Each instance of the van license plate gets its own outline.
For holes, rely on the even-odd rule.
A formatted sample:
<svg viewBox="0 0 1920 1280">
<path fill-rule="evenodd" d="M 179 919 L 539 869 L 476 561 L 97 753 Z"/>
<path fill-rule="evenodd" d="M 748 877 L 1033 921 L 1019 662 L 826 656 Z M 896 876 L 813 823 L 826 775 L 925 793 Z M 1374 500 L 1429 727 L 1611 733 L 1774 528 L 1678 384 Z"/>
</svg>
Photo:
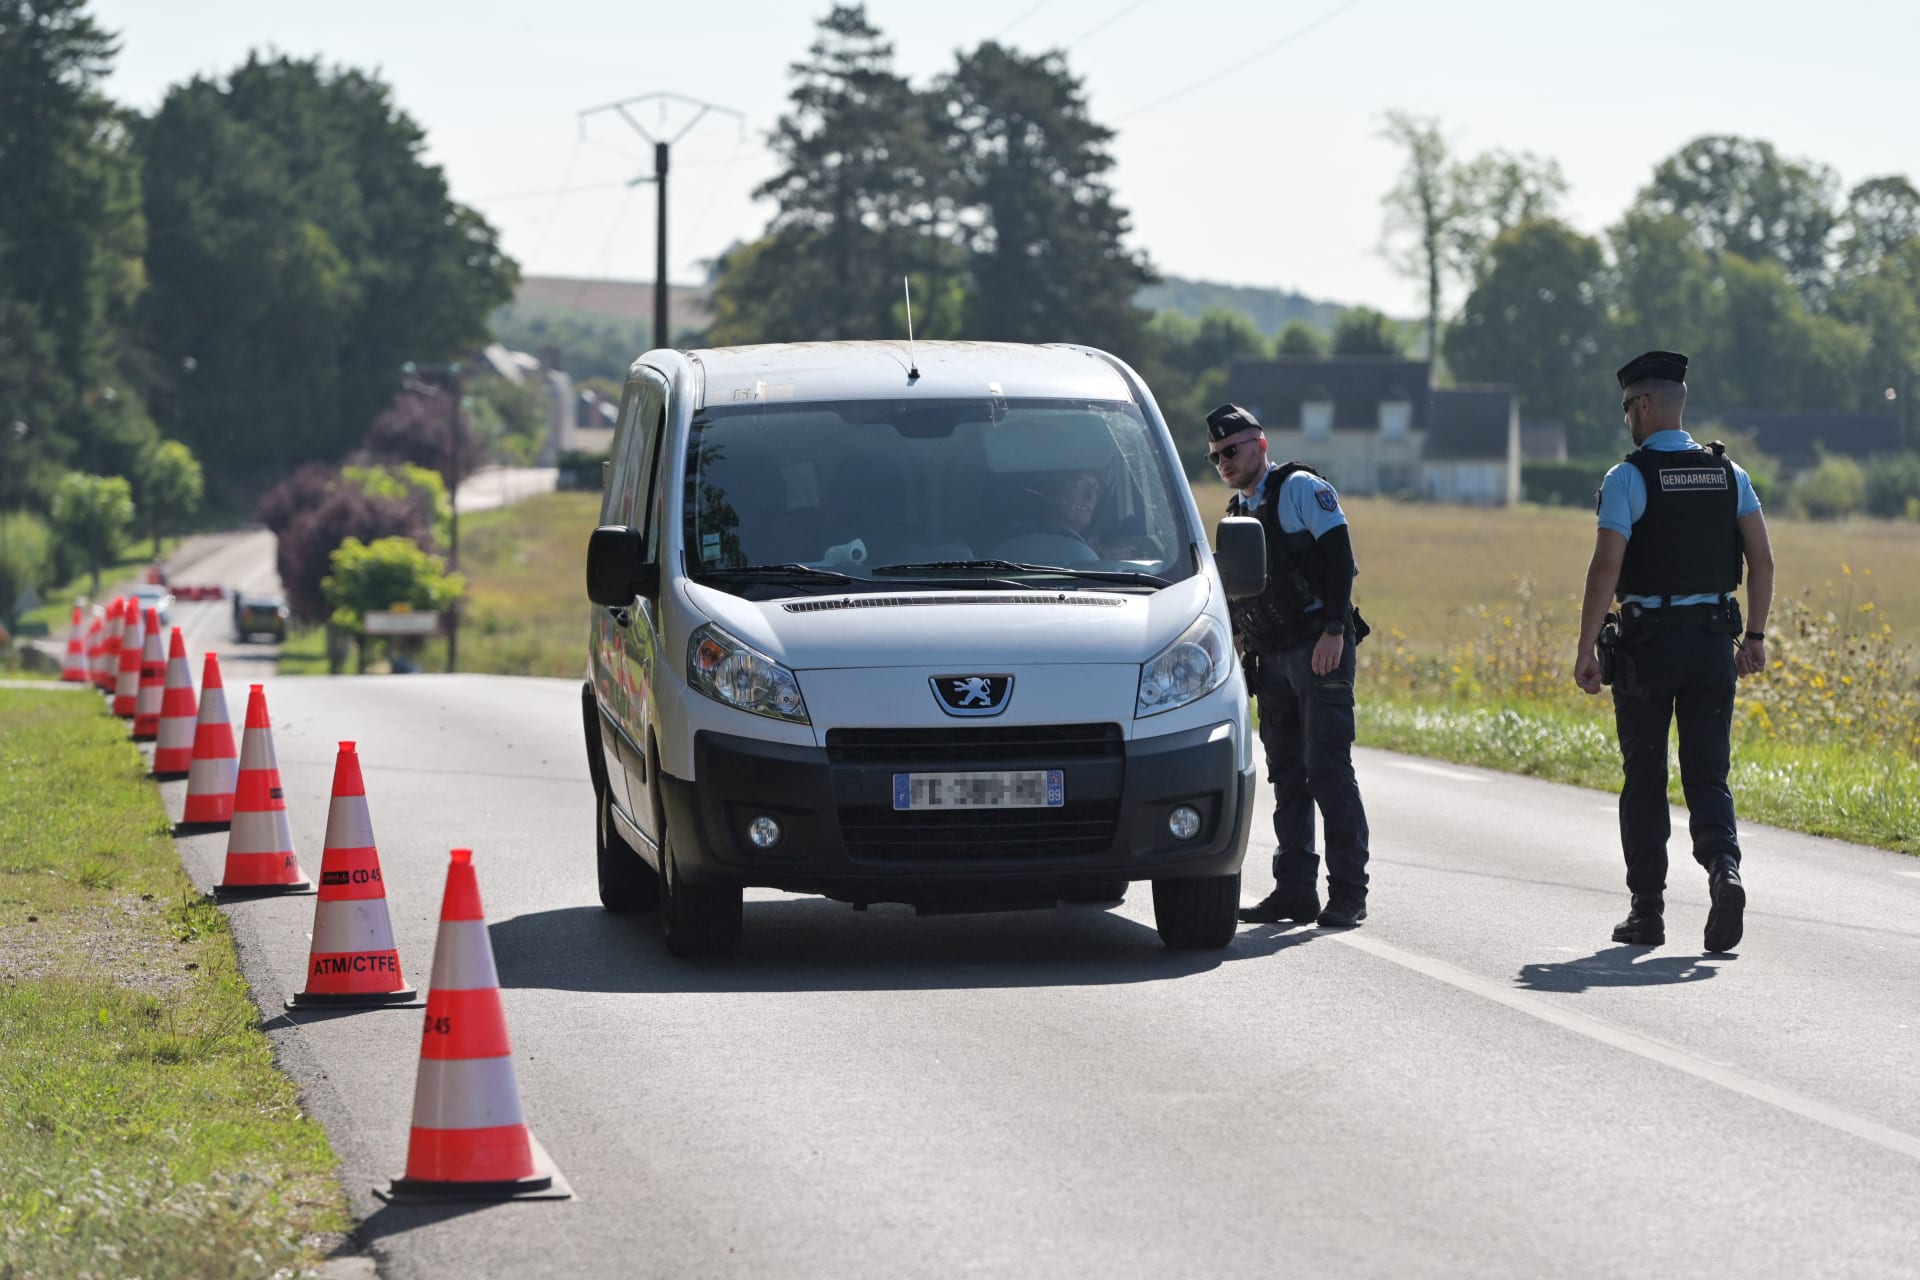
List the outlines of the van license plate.
<svg viewBox="0 0 1920 1280">
<path fill-rule="evenodd" d="M 894 810 L 1037 807 L 1064 807 L 1064 770 L 1028 770 L 925 773 L 897 773 L 893 776 Z"/>
</svg>

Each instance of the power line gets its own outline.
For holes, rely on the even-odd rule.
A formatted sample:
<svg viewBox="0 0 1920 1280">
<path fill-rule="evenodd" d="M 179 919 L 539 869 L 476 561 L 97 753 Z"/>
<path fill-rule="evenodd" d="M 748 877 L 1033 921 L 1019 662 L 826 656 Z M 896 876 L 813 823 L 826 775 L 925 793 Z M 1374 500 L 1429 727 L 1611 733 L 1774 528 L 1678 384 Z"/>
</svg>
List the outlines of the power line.
<svg viewBox="0 0 1920 1280">
<path fill-rule="evenodd" d="M 1359 4 L 1362 0 L 1345 1 L 1277 40 L 1229 66 L 1219 69 L 1188 85 L 1121 116 L 1120 120 L 1130 119 L 1192 93 L 1224 76 L 1234 73 L 1304 36 Z"/>
<path fill-rule="evenodd" d="M 1150 0 L 1135 0 L 1135 2 L 1097 24 L 1068 43 L 1066 49 L 1070 50 L 1095 35 L 1116 23 L 1134 11 L 1152 1 Z"/>
<path fill-rule="evenodd" d="M 1051 0 L 1040 0 L 992 35 L 989 39 L 995 41 L 1047 5 Z"/>
<path fill-rule="evenodd" d="M 606 183 L 566 186 L 550 189 L 492 194 L 472 198 L 477 201 L 501 201 L 547 197 L 556 197 L 571 194 L 624 188 L 630 185 L 626 180 Z"/>
</svg>

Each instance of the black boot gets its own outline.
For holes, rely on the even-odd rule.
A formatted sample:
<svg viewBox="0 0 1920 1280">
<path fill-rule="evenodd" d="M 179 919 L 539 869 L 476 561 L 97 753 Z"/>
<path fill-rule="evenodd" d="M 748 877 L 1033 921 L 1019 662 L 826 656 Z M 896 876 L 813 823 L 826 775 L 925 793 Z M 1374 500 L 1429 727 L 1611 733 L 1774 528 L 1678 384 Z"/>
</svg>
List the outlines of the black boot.
<svg viewBox="0 0 1920 1280">
<path fill-rule="evenodd" d="M 1367 917 L 1367 909 L 1363 900 L 1330 898 L 1329 905 L 1317 918 L 1317 923 L 1321 928 L 1340 929 L 1350 929 L 1358 927 Z"/>
<path fill-rule="evenodd" d="M 1710 953 L 1730 952 L 1740 941 L 1743 934 L 1743 915 L 1746 898 L 1737 862 L 1729 858 L 1720 860 L 1709 872 L 1711 906 L 1704 933 L 1704 948 Z"/>
<path fill-rule="evenodd" d="M 1611 937 L 1614 942 L 1636 945 L 1659 945 L 1664 943 L 1664 895 L 1636 893 L 1632 895 L 1630 911 L 1627 917 L 1613 928 Z"/>
<path fill-rule="evenodd" d="M 1314 921 L 1320 911 L 1320 902 L 1317 889 L 1276 887 L 1266 898 L 1254 906 L 1242 908 L 1238 911 L 1238 917 L 1242 922 L 1269 924 L 1285 920 L 1305 923 Z"/>
</svg>

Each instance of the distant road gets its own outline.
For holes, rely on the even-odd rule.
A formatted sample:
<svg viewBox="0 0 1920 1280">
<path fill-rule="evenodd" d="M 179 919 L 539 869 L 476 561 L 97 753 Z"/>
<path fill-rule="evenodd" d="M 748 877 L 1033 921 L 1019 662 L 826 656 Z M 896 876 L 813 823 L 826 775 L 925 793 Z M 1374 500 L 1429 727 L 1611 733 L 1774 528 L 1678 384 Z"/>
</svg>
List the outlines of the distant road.
<svg viewBox="0 0 1920 1280">
<path fill-rule="evenodd" d="M 556 489 L 557 468 L 524 468 L 488 467 L 477 471 L 463 480 L 460 486 L 457 499 L 458 510 L 463 513 L 492 509 Z"/>
</svg>

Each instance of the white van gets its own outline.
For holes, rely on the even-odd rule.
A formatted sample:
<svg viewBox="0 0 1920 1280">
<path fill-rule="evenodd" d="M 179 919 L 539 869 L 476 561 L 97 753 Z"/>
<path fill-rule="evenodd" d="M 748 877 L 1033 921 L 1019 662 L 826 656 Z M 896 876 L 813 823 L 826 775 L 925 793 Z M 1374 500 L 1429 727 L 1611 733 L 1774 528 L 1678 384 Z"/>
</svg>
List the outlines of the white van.
<svg viewBox="0 0 1920 1280">
<path fill-rule="evenodd" d="M 660 908 L 668 949 L 679 955 L 730 950 L 741 932 L 743 887 L 769 887 L 850 902 L 908 902 L 923 912 L 1025 908 L 1120 898 L 1131 881 L 1151 880 L 1158 933 L 1170 947 L 1221 948 L 1233 937 L 1258 754 L 1229 630 L 1228 597 L 1256 593 L 1265 579 L 1265 547 L 1257 521 L 1223 519 L 1216 563 L 1164 422 L 1143 381 L 1117 358 L 1081 346 L 972 343 L 829 342 L 645 354 L 630 370 L 586 573 L 593 614 L 583 712 L 597 806 L 599 896 L 611 911 Z"/>
</svg>

